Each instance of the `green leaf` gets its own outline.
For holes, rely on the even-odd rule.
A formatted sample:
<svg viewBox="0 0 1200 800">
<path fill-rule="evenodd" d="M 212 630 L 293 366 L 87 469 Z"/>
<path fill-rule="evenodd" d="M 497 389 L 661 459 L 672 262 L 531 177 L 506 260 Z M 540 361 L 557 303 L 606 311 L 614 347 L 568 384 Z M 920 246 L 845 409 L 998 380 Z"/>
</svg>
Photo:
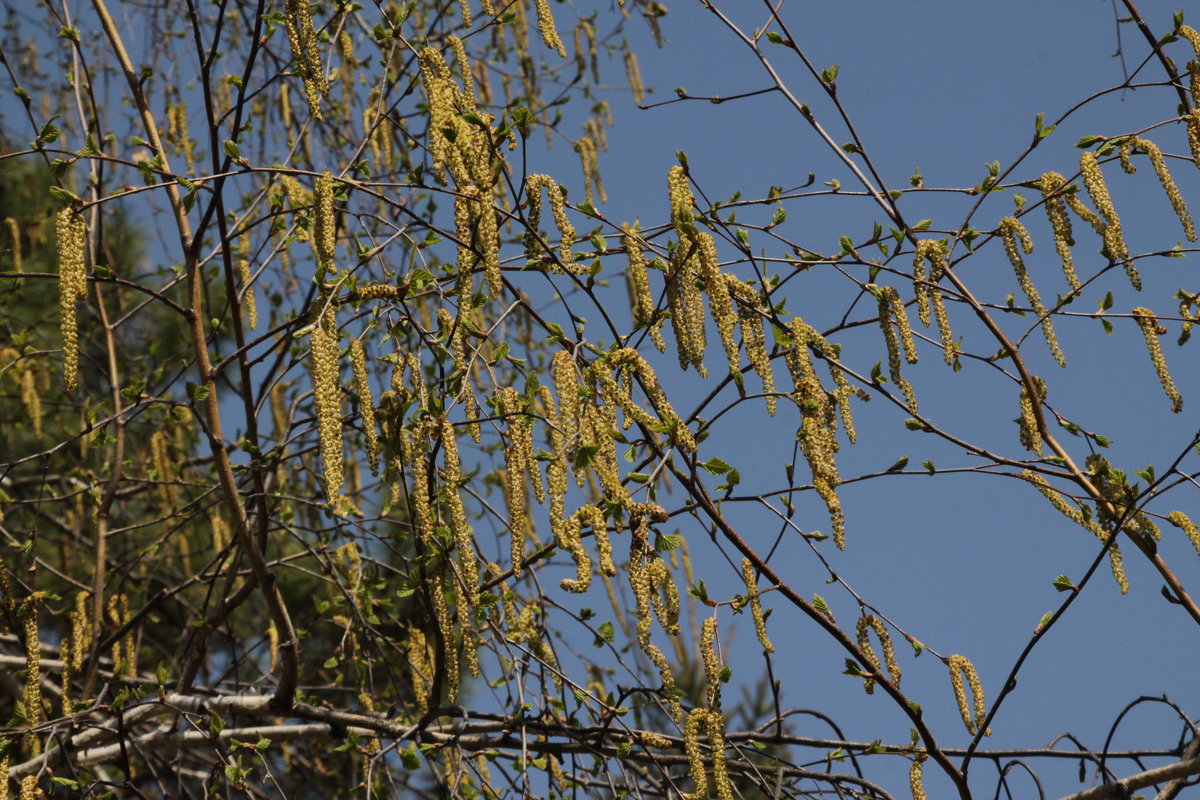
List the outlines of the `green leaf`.
<svg viewBox="0 0 1200 800">
<path fill-rule="evenodd" d="M 936 472 L 935 466 L 933 460 L 928 459 L 922 462 L 922 466 L 932 475 Z"/>
<path fill-rule="evenodd" d="M 714 457 L 705 462 L 700 462 L 700 467 L 710 474 L 715 475 L 723 475 L 730 471 L 731 466 L 720 458 Z"/>
<path fill-rule="evenodd" d="M 1061 574 L 1053 580 L 1052 584 L 1057 591 L 1062 592 L 1072 591 L 1076 590 L 1076 586 L 1071 581 L 1066 574 Z"/>
<path fill-rule="evenodd" d="M 410 745 L 408 748 L 397 750 L 403 767 L 408 770 L 413 771 L 417 770 L 421 768 L 421 759 L 414 745 Z"/>
<path fill-rule="evenodd" d="M 63 187 L 57 186 L 49 186 L 49 192 L 52 197 L 61 201 L 68 202 L 77 202 L 80 198 L 75 193 Z"/>
<path fill-rule="evenodd" d="M 812 604 L 817 611 L 829 617 L 832 617 L 832 613 L 823 597 L 814 593 Z"/>
<path fill-rule="evenodd" d="M 773 31 L 769 31 L 766 33 L 766 37 L 770 43 L 775 44 L 785 44 L 785 39 L 778 33 Z"/>
<path fill-rule="evenodd" d="M 205 401 L 209 397 L 211 390 L 207 387 L 196 384 L 194 382 L 188 381 L 186 385 L 186 392 L 190 400 L 197 403 Z"/>
<path fill-rule="evenodd" d="M 932 223 L 932 219 L 924 219 L 917 222 L 912 228 L 912 230 L 919 231 L 924 231 L 930 229 Z"/>
<path fill-rule="evenodd" d="M 903 470 L 907 465 L 909 461 L 908 456 L 903 456 L 885 471 L 892 472 Z"/>
<path fill-rule="evenodd" d="M 1075 146 L 1081 149 L 1088 149 L 1098 142 L 1103 141 L 1106 137 L 1094 135 L 1080 137 Z"/>
<path fill-rule="evenodd" d="M 237 160 L 241 158 L 240 153 L 240 149 L 237 143 L 231 140 L 224 140 L 222 145 L 224 154 L 231 159 Z"/>
<path fill-rule="evenodd" d="M 822 71 L 822 80 L 827 84 L 831 84 L 835 82 L 839 72 L 839 65 L 834 64 Z"/>
<path fill-rule="evenodd" d="M 844 661 L 844 669 L 842 674 L 854 677 L 868 677 L 857 662 L 847 657 Z"/>
<path fill-rule="evenodd" d="M 905 426 L 908 430 L 913 431 L 924 430 L 926 426 L 923 422 L 914 418 L 909 418 L 905 420 Z"/>
<path fill-rule="evenodd" d="M 680 547 L 680 537 L 674 534 L 667 534 L 657 533 L 655 539 L 655 550 L 658 552 L 668 552 L 676 549 Z"/>
</svg>

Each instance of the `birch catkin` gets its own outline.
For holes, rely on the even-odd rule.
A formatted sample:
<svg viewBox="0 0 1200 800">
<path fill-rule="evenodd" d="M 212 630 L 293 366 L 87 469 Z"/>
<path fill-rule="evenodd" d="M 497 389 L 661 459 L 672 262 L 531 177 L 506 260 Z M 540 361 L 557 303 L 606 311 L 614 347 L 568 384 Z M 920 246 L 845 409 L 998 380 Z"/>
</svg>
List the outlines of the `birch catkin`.
<svg viewBox="0 0 1200 800">
<path fill-rule="evenodd" d="M 1021 222 L 1014 217 L 1009 216 L 1001 220 L 1000 230 L 1006 253 L 1015 273 L 1021 288 L 1038 318 L 1046 342 L 1051 354 L 1061 366 L 1066 367 L 1065 357 L 1058 343 L 1052 319 L 1042 303 L 1040 296 L 1028 274 L 1021 253 L 1030 254 L 1033 248 L 1032 240 L 1027 230 Z"/>
<path fill-rule="evenodd" d="M 986 707 L 982 685 L 975 667 L 964 655 L 951 655 L 947 662 L 949 668 L 952 685 L 960 714 L 970 735 L 976 735 L 986 719 Z M 972 693 L 974 716 L 968 709 L 964 685 L 964 675 Z M 984 736 L 991 736 L 990 729 L 984 732 Z"/>
<path fill-rule="evenodd" d="M 1039 184 L 1043 199 L 1043 205 L 1053 232 L 1056 250 L 1062 261 L 1062 270 L 1072 290 L 1080 290 L 1080 283 L 1074 269 L 1071 247 L 1074 243 L 1072 227 L 1067 211 L 1067 203 L 1063 194 L 1066 184 L 1064 176 L 1056 172 L 1047 172 L 1040 177 Z"/>
<path fill-rule="evenodd" d="M 1096 154 L 1086 150 L 1080 157 L 1080 169 L 1086 189 L 1103 221 L 1103 227 L 1101 231 L 1108 256 L 1112 261 L 1122 264 L 1129 280 L 1135 290 L 1141 290 L 1141 280 L 1130 256 L 1124 239 L 1120 221 L 1114 206 Z"/>
<path fill-rule="evenodd" d="M 305 95 L 312 115 L 317 119 L 323 119 L 320 108 L 320 100 L 328 96 L 329 90 L 322 63 L 309 0 L 286 0 L 284 13 L 289 43 L 295 63 L 295 70 L 304 83 Z"/>
<path fill-rule="evenodd" d="M 1163 389 L 1165 393 L 1172 403 L 1171 408 L 1174 413 L 1179 413 L 1182 409 L 1183 400 L 1168 370 L 1159 339 L 1160 334 L 1166 333 L 1166 329 L 1159 324 L 1152 311 L 1144 307 L 1133 308 L 1132 314 L 1143 333 L 1150 358 Z"/>
<path fill-rule="evenodd" d="M 314 390 L 314 400 L 319 438 L 319 448 L 328 503 L 333 503 L 344 483 L 344 457 L 342 447 L 341 393 L 339 382 L 338 351 L 336 326 L 332 322 L 332 315 L 327 313 L 326 318 L 314 326 L 311 335 L 311 368 Z M 330 331 L 325 327 L 328 319 Z"/>
<path fill-rule="evenodd" d="M 67 392 L 73 392 L 77 386 L 79 349 L 76 302 L 86 297 L 87 291 L 85 258 L 86 242 L 86 229 L 82 216 L 69 206 L 63 206 L 56 214 L 56 242 L 59 273 L 60 321 L 64 358 L 64 382 Z"/>
</svg>

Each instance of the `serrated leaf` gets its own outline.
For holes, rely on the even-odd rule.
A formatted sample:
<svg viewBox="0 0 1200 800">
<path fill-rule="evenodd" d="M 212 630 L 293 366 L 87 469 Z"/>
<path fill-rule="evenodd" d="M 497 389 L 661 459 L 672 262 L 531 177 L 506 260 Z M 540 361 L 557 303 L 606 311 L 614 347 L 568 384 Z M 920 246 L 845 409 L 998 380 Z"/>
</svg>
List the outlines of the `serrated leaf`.
<svg viewBox="0 0 1200 800">
<path fill-rule="evenodd" d="M 1071 581 L 1066 574 L 1061 574 L 1053 580 L 1052 584 L 1056 590 L 1060 592 L 1073 591 L 1077 588 L 1075 586 Z"/>
<path fill-rule="evenodd" d="M 723 475 L 730 471 L 731 467 L 728 463 L 719 458 L 715 457 L 705 462 L 701 462 L 700 465 L 707 473 L 714 475 Z"/>
<path fill-rule="evenodd" d="M 208 387 L 202 386 L 188 380 L 186 387 L 186 392 L 190 400 L 197 403 L 205 401 L 209 396 L 211 391 Z"/>
</svg>

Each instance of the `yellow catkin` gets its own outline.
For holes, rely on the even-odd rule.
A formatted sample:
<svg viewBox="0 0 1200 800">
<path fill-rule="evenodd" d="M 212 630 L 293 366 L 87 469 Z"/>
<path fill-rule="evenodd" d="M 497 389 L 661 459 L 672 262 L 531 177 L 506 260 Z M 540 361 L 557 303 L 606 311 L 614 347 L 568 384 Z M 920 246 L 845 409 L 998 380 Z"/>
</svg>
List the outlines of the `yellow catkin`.
<svg viewBox="0 0 1200 800">
<path fill-rule="evenodd" d="M 168 435 L 163 430 L 157 430 L 151 435 L 150 444 L 151 463 L 155 471 L 160 496 L 163 503 L 163 510 L 169 514 L 174 508 L 177 496 L 176 476 L 174 466 L 175 462 L 170 452 L 170 444 Z"/>
<path fill-rule="evenodd" d="M 738 309 L 740 327 L 742 334 L 742 346 L 752 367 L 762 382 L 768 415 L 774 416 L 777 409 L 777 399 L 775 395 L 774 376 L 766 346 L 763 317 L 764 310 L 755 303 L 746 302 L 740 305 Z"/>
<path fill-rule="evenodd" d="M 535 0 L 537 19 L 537 26 L 542 39 L 546 47 L 557 52 L 561 58 L 567 58 L 567 52 L 556 28 L 548 0 Z"/>
<path fill-rule="evenodd" d="M 435 525 L 435 515 L 429 491 L 428 453 L 426 438 L 423 427 L 419 425 L 412 430 L 405 430 L 402 435 L 403 452 L 402 461 L 409 466 L 411 473 L 411 495 L 412 515 L 416 521 L 416 530 L 420 541 L 427 545 L 433 544 Z"/>
<path fill-rule="evenodd" d="M 707 717 L 707 729 L 713 766 L 712 773 L 713 780 L 719 800 L 734 800 L 733 790 L 728 774 L 725 750 L 725 721 L 723 715 L 714 710 L 710 710 Z"/>
<path fill-rule="evenodd" d="M 1034 485 L 1056 510 L 1078 525 L 1096 536 L 1100 541 L 1105 542 L 1112 535 L 1102 527 L 1090 516 L 1085 516 L 1077 506 L 1071 504 L 1058 492 L 1051 487 L 1043 477 L 1025 469 L 1020 475 L 1025 480 Z M 1114 578 L 1123 594 L 1129 592 L 1129 585 L 1123 565 L 1123 560 L 1117 545 L 1114 541 L 1109 550 L 1110 564 Z"/>
<path fill-rule="evenodd" d="M 1080 171 L 1087 191 L 1099 215 L 1104 223 L 1102 234 L 1108 256 L 1112 261 L 1122 264 L 1133 288 L 1140 291 L 1141 286 L 1140 276 L 1134 266 L 1124 239 L 1120 221 L 1112 201 L 1099 164 L 1096 154 L 1086 150 L 1080 157 Z"/>
<path fill-rule="evenodd" d="M 738 316 L 733 304 L 730 292 L 730 284 L 720 270 L 716 245 L 712 235 L 706 232 L 700 232 L 695 237 L 697 265 L 697 276 L 709 300 L 710 314 L 717 329 L 719 338 L 726 354 L 730 375 L 740 375 L 740 354 L 735 332 Z"/>
<path fill-rule="evenodd" d="M 835 488 L 841 483 L 835 459 L 839 447 L 835 434 L 836 412 L 813 367 L 809 346 L 822 347 L 824 341 L 819 334 L 797 316 L 788 324 L 792 343 L 785 352 L 785 359 L 794 384 L 793 398 L 801 412 L 801 426 L 797 435 L 802 452 L 812 471 L 814 489 L 825 502 L 831 521 L 835 543 L 839 549 L 845 549 L 845 531 L 844 512 Z M 895 345 L 895 335 L 889 324 L 885 329 Z M 881 312 L 885 320 L 887 312 Z"/>
<path fill-rule="evenodd" d="M 1200 530 L 1194 522 L 1182 511 L 1177 510 L 1171 512 L 1167 517 L 1168 521 L 1173 525 L 1181 530 L 1186 534 L 1196 550 L 1198 555 L 1200 555 Z"/>
<path fill-rule="evenodd" d="M 698 798 L 707 798 L 709 794 L 710 783 L 699 741 L 701 731 L 706 727 L 709 711 L 704 708 L 695 708 L 690 711 L 684 726 L 683 734 L 685 751 L 689 765 L 689 774 L 694 784 L 692 796 Z"/>
<path fill-rule="evenodd" d="M 316 179 L 313 192 L 314 216 L 312 239 L 312 247 L 319 263 L 323 269 L 332 268 L 336 247 L 336 230 L 333 201 L 334 181 L 330 172 L 326 171 Z"/>
<path fill-rule="evenodd" d="M 964 655 L 951 655 L 947 661 L 953 689 L 960 714 L 969 733 L 976 736 L 986 718 L 986 707 L 982 685 L 975 667 Z M 972 693 L 974 717 L 968 709 L 964 685 L 964 675 Z M 990 729 L 984 732 L 984 736 L 991 736 Z"/>
<path fill-rule="evenodd" d="M 656 305 L 651 289 L 642 245 L 637 228 L 626 228 L 623 240 L 628 259 L 628 268 L 626 274 L 634 323 L 639 328 L 646 328 L 651 340 L 660 352 L 665 352 L 666 346 L 661 333 L 662 318 L 656 316 Z"/>
<path fill-rule="evenodd" d="M 434 577 L 429 581 L 431 598 L 443 644 L 443 663 L 440 668 L 444 670 L 446 698 L 451 703 L 457 699 L 459 684 L 459 662 L 455 628 L 449 608 L 444 585 L 441 577 Z"/>
<path fill-rule="evenodd" d="M 917 303 L 918 316 L 923 326 L 929 327 L 931 323 L 930 306 L 929 296 L 931 291 L 931 281 L 927 279 L 926 270 L 926 262 L 930 262 L 936 265 L 942 256 L 942 249 L 940 241 L 935 240 L 921 240 L 916 243 L 913 259 L 913 276 L 914 292 Z"/>
<path fill-rule="evenodd" d="M 257 329 L 258 321 L 256 298 L 253 285 L 249 257 L 249 242 L 248 237 L 243 235 L 239 241 L 238 250 L 237 267 L 242 293 L 241 302 L 246 314 L 247 325 L 252 330 Z"/>
<path fill-rule="evenodd" d="M 650 597 L 652 606 L 661 626 L 670 636 L 677 636 L 681 629 L 679 624 L 680 604 L 678 589 L 665 562 L 660 558 L 652 558 L 647 565 L 647 573 L 652 589 Z"/>
<path fill-rule="evenodd" d="M 341 392 L 339 381 L 338 350 L 336 326 L 330 325 L 329 331 L 323 321 L 314 326 L 310 337 L 311 369 L 314 391 L 314 404 L 319 437 L 319 449 L 322 463 L 323 477 L 328 503 L 333 504 L 344 483 L 344 459 L 342 439 Z"/>
<path fill-rule="evenodd" d="M 1122 147 L 1123 165 L 1129 163 L 1129 172 L 1134 171 L 1128 160 L 1128 150 L 1139 149 L 1147 155 L 1176 215 L 1184 229 L 1186 238 L 1194 243 L 1197 239 L 1194 224 L 1183 197 L 1168 170 L 1160 148 L 1154 143 L 1146 139 L 1136 138 L 1128 141 Z"/>
<path fill-rule="evenodd" d="M 672 223 L 678 235 L 683 236 L 695 230 L 693 211 L 694 199 L 690 188 L 686 171 L 681 165 L 675 165 L 668 170 L 668 192 L 671 211 Z"/>
<path fill-rule="evenodd" d="M 671 406 L 653 370 L 634 348 L 622 348 L 611 353 L 604 359 L 599 359 L 593 364 L 592 373 L 603 390 L 606 402 L 620 406 L 624 413 L 643 425 L 652 428 L 660 422 L 668 427 L 673 441 L 686 450 L 695 451 L 696 443 L 691 431 Z M 620 370 L 627 367 L 632 369 L 659 418 L 654 419 L 634 402 L 628 392 L 622 391 L 611 374 L 611 370 Z"/>
<path fill-rule="evenodd" d="M 702 624 L 701 631 L 700 649 L 705 671 L 707 691 L 707 702 L 710 709 L 718 708 L 720 701 L 720 665 L 716 649 L 717 629 L 717 621 L 715 617 L 706 617 Z"/>
<path fill-rule="evenodd" d="M 420 628 L 411 628 L 408 634 L 406 643 L 407 661 L 411 668 L 412 689 L 419 708 L 423 710 L 427 704 L 433 673 L 428 642 L 424 633 Z"/>
<path fill-rule="evenodd" d="M 40 440 L 42 435 L 42 415 L 41 392 L 38 386 L 38 372 L 33 364 L 29 363 L 22 367 L 19 377 L 20 385 L 20 400 L 30 420 L 33 434 L 35 439 Z"/>
<path fill-rule="evenodd" d="M 581 541 L 580 531 L 582 520 L 580 515 L 576 513 L 564 521 L 556 538 L 557 546 L 571 554 L 576 566 L 576 578 L 561 579 L 560 585 L 563 590 L 575 593 L 582 593 L 587 591 L 590 586 L 592 573 L 590 556 Z"/>
<path fill-rule="evenodd" d="M 541 193 L 544 188 L 551 207 L 552 214 L 560 236 L 559 261 L 552 266 L 556 270 L 565 269 L 572 272 L 583 273 L 589 269 L 586 265 L 574 263 L 572 248 L 576 238 L 576 230 L 566 214 L 566 202 L 562 187 L 547 174 L 532 174 L 527 177 L 525 185 L 527 202 L 526 218 L 528 227 L 524 239 L 526 258 L 539 260 L 543 258 L 539 230 L 541 215 Z"/>
<path fill-rule="evenodd" d="M 525 477 L 532 470 L 536 470 L 536 464 L 533 460 L 531 422 L 524 410 L 520 395 L 511 387 L 503 387 L 498 396 L 501 412 L 508 424 L 507 435 L 505 439 L 505 493 L 508 505 L 511 542 L 512 569 L 515 578 L 521 576 L 524 561 L 527 514 L 525 506 Z"/>
<path fill-rule="evenodd" d="M 857 642 L 876 672 L 886 667 L 892 683 L 899 687 L 901 671 L 896 660 L 892 642 L 885 624 L 878 618 L 873 615 L 866 615 L 859 618 L 856 628 Z M 870 642 L 870 631 L 874 631 L 880 643 L 884 659 L 881 663 Z M 864 681 L 864 688 L 867 694 L 873 694 L 875 682 L 874 677 L 866 677 Z"/>
<path fill-rule="evenodd" d="M 683 370 L 692 365 L 703 378 L 708 374 L 703 361 L 706 346 L 705 326 L 706 321 L 699 284 L 699 272 L 700 260 L 697 256 L 700 245 L 682 238 L 672 255 L 669 275 L 667 279 L 667 297 L 672 326 L 676 339 L 679 363 Z"/>
<path fill-rule="evenodd" d="M 38 780 L 36 775 L 26 775 L 21 780 L 20 787 L 19 800 L 43 800 L 45 794 L 38 784 Z"/>
<path fill-rule="evenodd" d="M 595 27 L 590 20 L 583 19 L 578 22 L 573 31 L 574 55 L 578 72 L 580 76 L 590 67 L 593 81 L 597 83 L 600 81 L 598 65 L 598 52 Z"/>
<path fill-rule="evenodd" d="M 752 563 L 747 557 L 742 560 L 742 574 L 753 619 L 757 637 L 766 653 L 773 653 L 775 650 L 767 635 L 764 613 L 761 606 L 760 597 L 757 587 L 757 579 L 756 572 Z"/>
<path fill-rule="evenodd" d="M 1021 445 L 1040 456 L 1043 452 L 1042 438 L 1037 426 L 1034 407 L 1034 400 L 1023 384 L 1020 393 L 1020 416 L 1019 421 L 1020 437 Z M 1045 400 L 1047 391 L 1045 382 L 1041 379 L 1034 376 L 1033 380 L 1037 389 L 1037 399 L 1039 403 Z"/>
<path fill-rule="evenodd" d="M 1080 290 L 1080 283 L 1074 268 L 1071 247 L 1074 243 L 1072 227 L 1067 211 L 1067 204 L 1063 194 L 1066 184 L 1064 176 L 1056 172 L 1047 172 L 1042 175 L 1038 183 L 1043 199 L 1043 205 L 1053 232 L 1056 250 L 1062 261 L 1062 270 L 1072 290 Z"/>
<path fill-rule="evenodd" d="M 40 724 L 43 720 L 40 661 L 40 641 L 38 621 L 38 608 L 40 599 L 36 593 L 25 601 L 25 618 L 24 622 L 25 646 L 25 684 L 22 698 L 25 708 L 25 726 L 31 728 Z M 31 734 L 26 738 L 35 756 L 40 752 L 40 743 L 35 735 Z"/>
<path fill-rule="evenodd" d="M 596 141 L 589 136 L 585 136 L 574 143 L 574 149 L 579 153 L 584 180 L 586 202 L 594 203 L 597 196 L 602 203 L 607 203 L 607 196 L 600 176 Z"/>
<path fill-rule="evenodd" d="M 1143 333 L 1151 361 L 1164 391 L 1171 402 L 1172 411 L 1177 414 L 1182 410 L 1183 400 L 1168 370 L 1159 339 L 1160 335 L 1167 331 L 1158 322 L 1152 311 L 1144 307 L 1133 308 L 1132 314 Z"/>
<path fill-rule="evenodd" d="M 1200 169 L 1200 105 L 1187 113 L 1185 117 L 1189 147 L 1195 165 Z"/>
<path fill-rule="evenodd" d="M 23 272 L 22 244 L 20 231 L 17 223 L 15 219 L 11 217 L 6 217 L 4 223 L 9 236 L 12 271 L 18 273 Z"/>
<path fill-rule="evenodd" d="M 1200 34 L 1190 26 L 1186 25 L 1181 25 L 1177 31 L 1178 35 L 1190 42 L 1194 49 L 1196 59 L 1200 59 Z"/>
<path fill-rule="evenodd" d="M 1002 219 L 999 227 L 1008 259 L 1012 265 L 1019 284 L 1038 319 L 1047 345 L 1052 355 L 1059 365 L 1065 367 L 1066 363 L 1065 357 L 1058 343 L 1052 319 L 1042 302 L 1040 296 L 1029 275 L 1022 257 L 1022 251 L 1026 254 L 1032 252 L 1033 246 L 1032 240 L 1027 230 L 1021 222 L 1014 217 L 1009 216 Z"/>
<path fill-rule="evenodd" d="M 79 350 L 76 303 L 86 297 L 87 291 L 85 258 L 86 242 L 86 229 L 82 216 L 69 206 L 64 206 L 56 213 L 56 247 L 59 272 L 60 308 L 60 323 L 64 357 L 64 382 L 67 392 L 73 392 L 77 386 Z"/>
<path fill-rule="evenodd" d="M 301 77 L 304 84 L 306 98 L 312 115 L 317 119 L 322 119 L 320 100 L 328 95 L 329 90 L 321 60 L 317 36 L 313 22 L 311 4 L 308 0 L 286 0 L 285 9 L 285 20 L 289 42 L 295 63 L 295 73 Z"/>
<path fill-rule="evenodd" d="M 636 55 L 632 50 L 626 50 L 624 56 L 624 63 L 628 82 L 635 104 L 639 105 L 643 102 L 646 92 L 642 79 L 638 62 Z"/>
<path fill-rule="evenodd" d="M 500 240 L 496 220 L 495 210 L 490 201 L 484 198 L 478 188 L 472 186 L 463 190 L 469 199 L 473 212 L 475 250 L 480 253 L 484 269 L 485 282 L 492 298 L 499 298 L 503 292 L 503 282 L 499 252 Z"/>
<path fill-rule="evenodd" d="M 62 658 L 63 662 L 61 707 L 64 715 L 73 713 L 73 704 L 71 700 L 72 677 L 81 669 L 84 658 L 90 646 L 90 625 L 88 619 L 88 593 L 80 591 L 76 596 L 75 608 L 68 615 L 68 632 L 62 642 Z"/>
<path fill-rule="evenodd" d="M 927 796 L 923 782 L 923 764 L 925 756 L 923 754 L 913 759 L 910 769 L 909 780 L 911 793 L 914 800 L 927 800 Z"/>
<path fill-rule="evenodd" d="M 367 452 L 369 468 L 374 476 L 378 474 L 379 439 L 375 419 L 375 407 L 367 369 L 365 350 L 361 340 L 357 338 L 351 341 L 350 356 L 354 377 Z"/>
<path fill-rule="evenodd" d="M 916 360 L 915 343 L 912 342 L 912 335 L 904 305 L 894 287 L 881 287 L 879 294 L 879 319 L 888 356 L 889 375 L 893 383 L 901 389 L 905 397 L 909 410 L 916 414 L 918 408 L 915 392 L 901 371 L 901 342 L 905 345 L 904 352 L 905 360 L 913 364 Z M 896 336 L 899 329 L 901 336 Z"/>
<path fill-rule="evenodd" d="M 558 538 L 565 522 L 565 500 L 568 489 L 568 452 L 567 439 L 553 394 L 549 386 L 541 385 L 539 389 L 539 398 L 543 407 L 549 443 L 550 458 L 546 467 L 546 478 L 549 502 L 548 506 L 549 520 L 552 533 Z"/>
<path fill-rule="evenodd" d="M 451 529 L 459 559 L 459 563 L 466 592 L 466 601 L 471 608 L 477 607 L 479 600 L 479 578 L 478 565 L 475 554 L 473 533 L 468 521 L 459 491 L 463 480 L 461 464 L 454 427 L 448 420 L 443 419 L 441 425 L 441 438 L 444 455 L 444 476 L 443 493 L 445 502 L 450 512 Z"/>
<path fill-rule="evenodd" d="M 559 422 L 562 432 L 564 447 L 564 459 L 568 450 L 572 450 L 583 436 L 585 423 L 583 404 L 581 400 L 579 379 L 572 356 L 567 350 L 557 350 L 552 357 L 551 374 L 558 403 Z M 582 487 L 582 477 L 579 484 Z"/>
<path fill-rule="evenodd" d="M 469 28 L 472 24 L 472 13 L 469 4 L 469 0 L 459 0 L 459 6 L 462 17 L 462 25 Z"/>
</svg>

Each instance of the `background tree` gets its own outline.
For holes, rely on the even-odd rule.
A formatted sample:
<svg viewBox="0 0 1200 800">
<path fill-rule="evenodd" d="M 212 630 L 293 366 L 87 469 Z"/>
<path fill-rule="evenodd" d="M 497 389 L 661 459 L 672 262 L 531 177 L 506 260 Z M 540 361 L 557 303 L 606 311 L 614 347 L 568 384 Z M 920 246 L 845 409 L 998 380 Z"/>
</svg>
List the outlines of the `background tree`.
<svg viewBox="0 0 1200 800">
<path fill-rule="evenodd" d="M 33 796 L 821 797 L 985 796 L 1008 792 L 1114 798 L 1152 786 L 1166 800 L 1200 774 L 1195 697 L 1172 697 L 1130 669 L 1112 732 L 1046 742 L 1031 732 L 1021 704 L 1049 702 L 1019 685 L 1064 678 L 1035 659 L 1089 653 L 1055 632 L 1112 628 L 1121 602 L 1133 603 L 1158 647 L 1186 650 L 1200 617 L 1195 597 L 1197 435 L 1181 406 L 1198 381 L 1183 351 L 1200 304 L 1182 269 L 1196 235 L 1186 202 L 1200 186 L 1200 37 L 1179 15 L 1148 18 L 1130 1 L 1117 18 L 1123 79 L 1035 122 L 1032 139 L 965 182 L 933 187 L 875 131 L 857 127 L 847 78 L 812 54 L 828 47 L 779 4 L 574 6 L 536 2 L 91 2 L 8 3 L 2 60 L 14 99 L 4 101 L 0 352 L 2 599 L 7 792 Z M 660 114 L 771 101 L 789 139 L 825 147 L 819 180 L 766 150 L 766 177 L 727 147 L 743 193 L 694 155 L 651 168 L 606 143 L 632 103 Z M 708 57 L 716 32 L 756 66 L 736 93 L 650 93 L 630 40 L 668 46 L 672 24 Z M 608 197 L 599 166 L 628 158 L 653 176 L 627 197 Z M 1166 716 L 1126 750 L 1112 741 L 1151 705 Z M 933 522 L 964 542 L 1004 533 L 1004 559 L 976 540 L 961 564 Z M 918 595 L 946 592 L 965 576 L 976 588 L 922 609 Z M 1091 113 L 1136 90 L 1136 114 Z M 713 137 L 698 122 L 671 135 Z"/>
</svg>

